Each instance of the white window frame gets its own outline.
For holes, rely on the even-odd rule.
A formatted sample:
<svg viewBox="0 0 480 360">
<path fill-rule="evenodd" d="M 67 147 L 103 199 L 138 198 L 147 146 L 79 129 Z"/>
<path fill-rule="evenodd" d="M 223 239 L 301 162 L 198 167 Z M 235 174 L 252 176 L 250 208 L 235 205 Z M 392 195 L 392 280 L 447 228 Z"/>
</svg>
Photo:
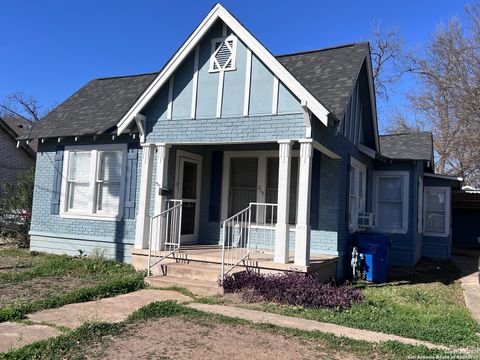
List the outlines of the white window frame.
<svg viewBox="0 0 480 360">
<path fill-rule="evenodd" d="M 215 38 L 211 40 L 211 53 L 209 61 L 209 72 L 212 73 L 222 72 L 229 71 L 236 71 L 236 63 L 237 41 L 237 37 L 232 34 L 224 37 Z M 217 51 L 216 46 L 217 43 L 221 43 L 229 41 L 229 40 L 233 40 L 232 48 L 231 49 L 232 53 L 231 58 L 231 63 L 229 67 L 222 69 L 214 69 L 214 59 L 216 55 Z"/>
<path fill-rule="evenodd" d="M 420 233 L 419 234 L 423 232 L 423 215 L 424 217 L 423 210 L 423 202 L 424 192 L 423 177 L 420 176 L 418 179 L 418 191 L 417 195 L 418 199 L 417 210 L 417 233 Z"/>
<path fill-rule="evenodd" d="M 64 218 L 83 219 L 118 221 L 122 219 L 125 193 L 126 173 L 127 144 L 107 144 L 103 145 L 88 145 L 66 146 L 64 150 L 64 157 L 62 173 L 62 183 L 60 209 L 60 217 Z M 122 166 L 120 180 L 119 208 L 117 214 L 105 213 L 101 211 L 96 211 L 97 188 L 98 160 L 98 155 L 99 151 L 122 151 Z M 68 174 L 70 166 L 70 153 L 78 151 L 90 152 L 90 168 L 92 169 L 89 180 L 89 211 L 77 211 L 68 209 L 69 186 L 68 185 Z"/>
<path fill-rule="evenodd" d="M 410 193 L 409 184 L 409 177 L 410 175 L 408 171 L 373 171 L 373 201 L 374 213 L 377 214 L 376 219 L 376 223 L 375 228 L 380 231 L 388 233 L 398 233 L 405 234 L 408 232 L 409 212 L 409 191 Z M 402 229 L 397 229 L 386 226 L 382 226 L 378 224 L 378 202 L 379 179 L 383 177 L 398 177 L 402 179 L 402 211 L 403 209 L 402 218 Z"/>
<path fill-rule="evenodd" d="M 423 210 L 423 218 L 424 216 L 423 225 L 423 235 L 427 236 L 442 237 L 448 237 L 450 233 L 451 213 L 451 187 L 425 186 L 423 194 L 424 198 L 423 203 L 424 203 Z M 425 228 L 426 224 L 425 217 L 426 219 L 427 205 L 426 196 L 429 191 L 445 192 L 446 201 L 445 202 L 445 225 L 443 233 L 437 233 L 427 232 Z"/>
<path fill-rule="evenodd" d="M 267 162 L 268 158 L 279 157 L 279 150 L 274 150 L 270 151 L 225 151 L 223 159 L 222 193 L 221 202 L 221 222 L 228 218 L 228 208 L 230 188 L 230 167 L 232 158 L 258 158 L 257 189 L 257 197 L 256 201 L 260 203 L 265 203 L 266 196 L 267 174 Z M 291 150 L 291 157 L 299 157 L 301 151 L 297 150 Z M 295 230 L 295 225 L 290 225 L 290 230 Z M 267 226 L 263 225 L 260 227 L 264 228 Z M 297 208 L 298 206 L 298 198 L 297 200 Z M 298 196 L 298 190 L 297 192 L 297 198 Z"/>
<path fill-rule="evenodd" d="M 366 210 L 366 190 L 367 166 L 363 163 L 352 157 L 351 156 L 349 179 L 349 204 L 348 208 L 349 216 L 349 230 L 352 232 L 358 229 L 358 217 L 359 213 L 364 213 Z M 351 194 L 351 183 L 350 183 L 352 171 L 356 173 L 355 179 L 359 180 L 362 176 L 363 180 L 363 192 L 361 195 L 359 189 L 359 181 L 354 184 L 355 194 Z M 356 206 L 352 215 L 351 211 L 351 205 L 352 197 L 355 197 L 357 206 Z"/>
</svg>

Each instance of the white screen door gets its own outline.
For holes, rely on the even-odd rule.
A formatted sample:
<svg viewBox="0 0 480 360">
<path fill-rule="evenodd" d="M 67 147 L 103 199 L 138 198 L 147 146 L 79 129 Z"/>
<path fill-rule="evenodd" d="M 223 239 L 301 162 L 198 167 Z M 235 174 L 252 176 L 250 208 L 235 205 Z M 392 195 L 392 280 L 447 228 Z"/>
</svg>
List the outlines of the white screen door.
<svg viewBox="0 0 480 360">
<path fill-rule="evenodd" d="M 201 174 L 202 156 L 181 151 L 178 151 L 177 156 L 176 189 L 175 198 L 183 201 L 181 231 L 181 239 L 182 243 L 193 243 L 197 242 L 198 238 L 199 216 L 200 206 Z"/>
</svg>

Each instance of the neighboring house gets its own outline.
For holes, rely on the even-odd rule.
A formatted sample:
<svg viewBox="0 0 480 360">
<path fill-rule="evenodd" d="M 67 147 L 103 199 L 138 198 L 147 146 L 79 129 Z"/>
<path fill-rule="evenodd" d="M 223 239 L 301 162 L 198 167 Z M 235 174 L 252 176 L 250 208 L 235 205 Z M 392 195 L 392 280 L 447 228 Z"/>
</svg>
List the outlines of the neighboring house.
<svg viewBox="0 0 480 360">
<path fill-rule="evenodd" d="M 30 123 L 25 120 L 15 117 L 0 118 L 0 183 L 6 182 L 12 184 L 26 171 L 35 167 L 36 157 L 36 141 L 26 143 L 22 141 L 17 148 L 17 138 L 30 130 Z M 0 189 L 0 198 L 7 194 L 2 194 Z"/>
<path fill-rule="evenodd" d="M 97 79 L 91 81 L 42 119 L 24 139 L 40 139 L 31 230 L 32 250 L 74 254 L 80 249 L 90 252 L 98 248 L 117 260 L 138 262 L 151 249 L 171 251 L 175 257 L 185 243 L 210 252 L 220 261 L 218 244 L 227 241 L 224 262 L 242 264 L 246 244 L 258 254 L 255 264 L 271 269 L 298 269 L 306 271 L 323 262 L 335 265 L 337 277 L 342 277 L 348 267 L 352 232 L 377 224 L 375 229 L 389 234 L 392 240 L 390 264 L 412 266 L 422 256 L 448 258 L 450 254 L 450 184 L 456 180 L 433 174 L 431 134 L 419 134 L 379 137 L 369 44 L 357 43 L 275 57 L 230 14 L 220 5 L 216 5 L 159 73 Z M 178 203 L 170 199 L 183 200 L 181 217 Z M 164 217 L 155 216 L 163 211 Z"/>
</svg>

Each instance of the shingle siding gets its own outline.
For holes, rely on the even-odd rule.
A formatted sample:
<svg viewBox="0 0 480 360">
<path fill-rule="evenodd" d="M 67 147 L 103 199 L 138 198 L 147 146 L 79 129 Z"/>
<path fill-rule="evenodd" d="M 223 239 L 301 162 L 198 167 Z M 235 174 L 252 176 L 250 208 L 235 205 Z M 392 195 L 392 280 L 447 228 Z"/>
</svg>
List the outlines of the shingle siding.
<svg viewBox="0 0 480 360">
<path fill-rule="evenodd" d="M 159 120 L 157 121 L 147 120 L 147 142 L 184 143 L 199 143 L 244 142 L 258 142 L 262 141 L 269 142 L 275 142 L 280 139 L 299 139 L 305 137 L 305 126 L 302 114 L 288 114 L 286 115 L 276 115 L 245 117 L 235 117 L 216 119 L 217 118 L 207 119 Z"/>
</svg>

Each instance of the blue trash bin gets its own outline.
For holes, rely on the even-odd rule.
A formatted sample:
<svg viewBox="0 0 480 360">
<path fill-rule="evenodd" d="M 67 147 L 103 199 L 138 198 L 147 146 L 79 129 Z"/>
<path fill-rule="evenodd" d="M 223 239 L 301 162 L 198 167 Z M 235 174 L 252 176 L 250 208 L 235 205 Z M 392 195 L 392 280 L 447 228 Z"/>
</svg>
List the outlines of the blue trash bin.
<svg viewBox="0 0 480 360">
<path fill-rule="evenodd" d="M 365 260 L 366 280 L 379 283 L 385 282 L 387 278 L 389 238 L 385 234 L 377 233 L 354 233 L 354 239 L 359 249 L 359 252 L 364 254 Z"/>
</svg>

